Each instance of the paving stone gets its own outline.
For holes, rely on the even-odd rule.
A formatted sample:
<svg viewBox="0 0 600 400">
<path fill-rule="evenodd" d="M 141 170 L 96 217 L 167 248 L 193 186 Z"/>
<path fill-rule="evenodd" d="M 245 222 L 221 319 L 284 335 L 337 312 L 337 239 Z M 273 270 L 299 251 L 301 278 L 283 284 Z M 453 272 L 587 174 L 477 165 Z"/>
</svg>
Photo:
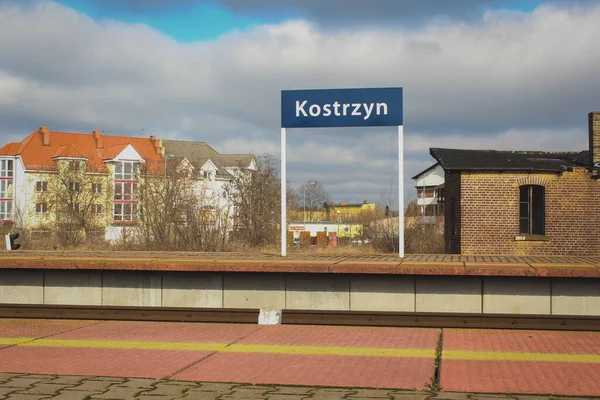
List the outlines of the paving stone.
<svg viewBox="0 0 600 400">
<path fill-rule="evenodd" d="M 439 392 L 435 394 L 435 397 L 432 397 L 432 400 L 464 400 L 468 399 L 469 394 L 467 393 L 445 392 Z"/>
<path fill-rule="evenodd" d="M 51 400 L 86 400 L 95 392 L 83 391 L 64 391 L 55 396 L 56 397 L 51 397 Z"/>
<path fill-rule="evenodd" d="M 339 399 L 345 399 L 349 395 L 353 394 L 355 390 L 335 389 L 330 389 L 320 388 L 312 391 L 313 395 L 309 399 L 332 399 L 330 400 Z"/>
<path fill-rule="evenodd" d="M 127 378 L 119 377 L 105 377 L 96 376 L 92 377 L 87 377 L 87 380 L 99 381 L 103 381 L 120 382 L 120 383 L 124 382 L 128 380 Z"/>
<path fill-rule="evenodd" d="M 8 400 L 33 400 L 52 399 L 47 395 L 42 395 L 22 394 L 11 394 L 5 399 Z"/>
<path fill-rule="evenodd" d="M 147 396 L 182 396 L 189 388 L 193 388 L 196 386 L 180 385 L 175 385 L 163 383 L 158 383 L 154 388 L 144 392 L 140 395 Z"/>
<path fill-rule="evenodd" d="M 57 384 L 74 385 L 80 384 L 83 380 L 87 379 L 89 377 L 83 376 L 60 376 L 48 382 L 49 383 Z"/>
<path fill-rule="evenodd" d="M 127 381 L 120 384 L 118 386 L 122 387 L 137 388 L 141 388 L 146 389 L 154 387 L 152 386 L 158 381 L 155 379 L 151 379 L 131 378 L 133 379 L 128 379 Z"/>
<path fill-rule="evenodd" d="M 90 399 L 102 399 L 119 400 L 117 399 L 127 400 L 135 398 L 137 394 L 138 394 L 144 390 L 140 388 L 129 387 L 115 386 L 111 386 L 108 391 L 101 394 L 94 394 L 90 396 Z"/>
<path fill-rule="evenodd" d="M 514 397 L 518 398 L 520 400 L 543 400 L 554 399 L 553 397 L 549 396 L 529 395 L 518 395 Z"/>
<path fill-rule="evenodd" d="M 81 384 L 63 389 L 66 391 L 70 390 L 81 391 L 85 391 L 98 393 L 99 392 L 103 392 L 109 389 L 114 383 L 110 381 L 100 381 L 84 380 Z"/>
<path fill-rule="evenodd" d="M 156 381 L 160 384 L 161 383 L 172 385 L 175 385 L 192 386 L 198 387 L 200 384 L 199 382 L 191 381 L 183 381 L 169 380 L 165 380 L 163 381 Z"/>
<path fill-rule="evenodd" d="M 369 398 L 376 398 L 389 399 L 390 397 L 388 394 L 390 390 L 374 389 L 355 389 L 353 394 L 347 396 L 348 399 Z"/>
<path fill-rule="evenodd" d="M 4 382 L 12 378 L 17 377 L 23 375 L 23 374 L 18 373 L 14 373 L 0 372 L 0 382 Z"/>
<path fill-rule="evenodd" d="M 205 391 L 221 392 L 223 393 L 230 392 L 234 388 L 238 386 L 237 384 L 225 383 L 205 382 L 207 383 L 201 383 L 200 387 L 194 390 Z"/>
<path fill-rule="evenodd" d="M 254 389 L 246 388 L 234 387 L 232 395 L 240 396 L 241 395 L 247 395 L 249 399 L 251 396 L 255 397 L 260 397 L 269 391 L 269 388 L 262 388 Z"/>
<path fill-rule="evenodd" d="M 8 387 L 0 387 L 0 399 L 9 394 L 20 390 L 20 388 Z"/>
<path fill-rule="evenodd" d="M 188 391 L 185 396 L 181 397 L 181 400 L 218 400 L 222 394 L 218 392 L 206 392 L 196 391 L 192 392 L 190 389 L 189 393 Z"/>
<path fill-rule="evenodd" d="M 268 394 L 263 398 L 270 400 L 294 400 L 311 399 L 310 395 L 304 394 L 295 394 L 297 395 L 289 394 Z"/>
<path fill-rule="evenodd" d="M 53 395 L 58 394 L 60 390 L 64 389 L 71 386 L 67 385 L 67 386 L 61 384 L 45 383 L 39 383 L 28 389 L 24 390 L 21 390 L 17 393 L 28 394 Z"/>
<path fill-rule="evenodd" d="M 278 386 L 273 388 L 274 389 L 272 392 L 268 392 L 270 393 L 281 395 L 309 395 L 316 388 L 308 387 L 302 387 L 282 386 Z"/>
<path fill-rule="evenodd" d="M 44 374 L 26 374 L 25 376 L 28 378 L 34 379 L 47 380 L 53 379 L 57 377 L 56 375 Z"/>
<path fill-rule="evenodd" d="M 429 398 L 429 399 L 433 400 L 437 399 L 434 394 L 422 393 L 417 394 L 415 393 L 399 394 L 401 393 L 390 393 L 391 398 L 395 400 L 424 400 Z"/>
<path fill-rule="evenodd" d="M 8 380 L 1 385 L 4 387 L 9 387 L 28 388 L 40 382 L 45 382 L 46 379 L 35 378 L 23 377 L 15 377 Z"/>
<path fill-rule="evenodd" d="M 182 397 L 180 396 L 165 396 L 145 395 L 141 395 L 136 397 L 135 396 L 135 400 L 176 400 L 182 399 Z"/>
<path fill-rule="evenodd" d="M 275 387 L 276 386 L 260 385 L 254 385 L 244 384 L 242 385 L 237 385 L 235 389 L 237 390 L 242 389 L 261 390 L 272 391 Z"/>
</svg>

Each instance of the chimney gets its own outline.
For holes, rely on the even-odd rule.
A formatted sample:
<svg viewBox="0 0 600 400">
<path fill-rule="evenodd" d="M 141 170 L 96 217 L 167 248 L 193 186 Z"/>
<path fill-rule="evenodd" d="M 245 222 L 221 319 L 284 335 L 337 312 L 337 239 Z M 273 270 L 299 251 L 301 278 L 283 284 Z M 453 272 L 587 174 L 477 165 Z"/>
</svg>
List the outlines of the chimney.
<svg viewBox="0 0 600 400">
<path fill-rule="evenodd" d="M 363 204 L 368 204 L 368 201 L 367 200 L 363 200 Z"/>
<path fill-rule="evenodd" d="M 96 130 L 94 130 L 93 133 L 93 137 L 95 141 L 96 145 L 96 148 L 101 149 L 99 148 L 103 148 L 102 139 L 100 131 Z"/>
<path fill-rule="evenodd" d="M 593 166 L 600 163 L 600 110 L 595 112 L 590 112 L 588 116 L 589 128 L 589 143 L 590 161 L 590 165 Z"/>
<path fill-rule="evenodd" d="M 45 146 L 50 146 L 50 134 L 47 127 L 45 126 L 41 126 L 38 131 L 40 134 L 42 138 L 42 145 Z"/>
</svg>

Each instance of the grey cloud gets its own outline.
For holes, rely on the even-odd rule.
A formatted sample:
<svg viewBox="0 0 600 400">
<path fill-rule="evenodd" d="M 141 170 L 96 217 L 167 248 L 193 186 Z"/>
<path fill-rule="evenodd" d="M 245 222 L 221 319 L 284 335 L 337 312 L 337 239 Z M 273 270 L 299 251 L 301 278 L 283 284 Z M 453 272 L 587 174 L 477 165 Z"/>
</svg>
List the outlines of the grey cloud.
<svg viewBox="0 0 600 400">
<path fill-rule="evenodd" d="M 96 21 L 61 6 L 46 2 L 33 7 L 3 2 L 0 6 L 0 131 L 2 142 L 19 140 L 42 124 L 52 129 L 89 132 L 98 128 L 106 133 L 206 141 L 221 152 L 267 151 L 279 156 L 279 105 L 281 89 L 320 87 L 403 86 L 405 90 L 405 185 L 408 198 L 413 191 L 410 177 L 433 163 L 427 147 L 507 148 L 518 149 L 535 147 L 540 150 L 586 149 L 587 112 L 600 108 L 600 80 L 596 79 L 600 56 L 596 49 L 600 33 L 600 5 L 580 10 L 541 8 L 533 15 L 492 14 L 477 23 L 441 24 L 407 30 L 376 29 L 358 24 L 355 28 L 336 31 L 323 30 L 306 21 L 294 21 L 226 35 L 213 42 L 181 44 L 145 26 Z M 397 150 L 394 129 L 351 130 L 295 130 L 289 132 L 288 175 L 293 186 L 312 178 L 320 179 L 336 200 L 377 200 L 397 170 Z"/>
</svg>

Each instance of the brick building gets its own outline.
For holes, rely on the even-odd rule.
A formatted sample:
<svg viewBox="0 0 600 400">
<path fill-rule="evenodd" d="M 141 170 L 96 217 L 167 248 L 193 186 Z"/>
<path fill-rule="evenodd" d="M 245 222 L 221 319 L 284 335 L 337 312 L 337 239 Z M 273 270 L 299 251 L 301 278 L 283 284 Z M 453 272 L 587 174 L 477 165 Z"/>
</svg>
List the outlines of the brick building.
<svg viewBox="0 0 600 400">
<path fill-rule="evenodd" d="M 446 252 L 470 255 L 498 254 L 509 255 L 600 255 L 600 140 L 600 112 L 591 112 L 589 116 L 589 150 L 575 153 L 558 152 L 503 151 L 430 148 L 430 153 L 445 170 L 445 236 Z"/>
</svg>

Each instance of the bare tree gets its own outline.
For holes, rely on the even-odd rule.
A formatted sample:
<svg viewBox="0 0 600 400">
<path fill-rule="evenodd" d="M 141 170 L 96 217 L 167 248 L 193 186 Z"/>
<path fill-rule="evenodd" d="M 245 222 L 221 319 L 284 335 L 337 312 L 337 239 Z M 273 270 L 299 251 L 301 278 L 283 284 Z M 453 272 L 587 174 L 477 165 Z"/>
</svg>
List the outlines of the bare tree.
<svg viewBox="0 0 600 400">
<path fill-rule="evenodd" d="M 269 154 L 263 154 L 256 157 L 257 169 L 253 171 L 240 169 L 226 191 L 234 203 L 235 211 L 234 223 L 236 238 L 246 245 L 255 246 L 275 245 L 280 239 L 279 229 L 281 210 L 280 194 L 281 190 L 281 182 L 279 172 L 279 160 Z M 286 197 L 288 210 L 296 207 L 292 189 L 288 183 Z"/>
<path fill-rule="evenodd" d="M 312 210 L 320 209 L 330 202 L 331 197 L 330 195 L 319 181 L 314 180 L 312 181 L 308 181 L 301 185 L 296 194 L 296 199 L 300 206 L 300 207 Z"/>
<path fill-rule="evenodd" d="M 107 174 L 90 173 L 85 162 L 78 160 L 61 162 L 56 173 L 48 175 L 48 181 L 36 181 L 36 190 L 38 194 L 36 201 L 36 214 L 48 214 L 44 220 L 57 237 L 61 246 L 79 246 L 85 239 L 90 240 L 99 236 L 108 223 L 112 203 L 111 198 L 112 193 Z"/>
<path fill-rule="evenodd" d="M 151 172 L 159 169 L 149 164 L 142 169 L 142 177 L 139 189 L 139 197 L 142 205 L 140 214 L 141 242 L 137 244 L 144 248 L 167 250 L 200 251 L 219 251 L 227 249 L 229 232 L 231 227 L 229 207 L 220 207 L 218 199 L 205 196 L 201 181 L 193 169 L 176 161 L 167 164 L 167 171 L 161 176 Z"/>
</svg>

